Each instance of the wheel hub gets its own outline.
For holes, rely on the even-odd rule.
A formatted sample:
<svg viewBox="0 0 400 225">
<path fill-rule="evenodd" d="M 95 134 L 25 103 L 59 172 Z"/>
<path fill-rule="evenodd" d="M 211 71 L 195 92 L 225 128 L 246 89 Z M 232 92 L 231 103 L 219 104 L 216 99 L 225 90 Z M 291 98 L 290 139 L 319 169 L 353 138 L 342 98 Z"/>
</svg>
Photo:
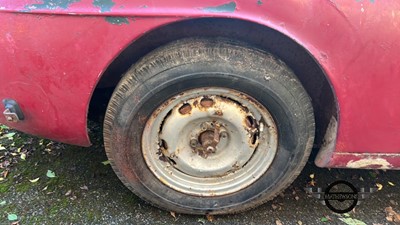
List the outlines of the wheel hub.
<svg viewBox="0 0 400 225">
<path fill-rule="evenodd" d="M 197 153 L 200 157 L 207 158 L 209 154 L 216 153 L 217 149 L 217 147 L 222 137 L 222 139 L 228 138 L 227 137 L 227 133 L 226 129 L 222 125 L 215 121 L 213 122 L 205 122 L 201 124 L 201 127 L 202 131 L 200 134 L 196 135 L 197 137 L 191 139 L 190 141 L 190 145 L 192 149 L 193 153 Z"/>
</svg>

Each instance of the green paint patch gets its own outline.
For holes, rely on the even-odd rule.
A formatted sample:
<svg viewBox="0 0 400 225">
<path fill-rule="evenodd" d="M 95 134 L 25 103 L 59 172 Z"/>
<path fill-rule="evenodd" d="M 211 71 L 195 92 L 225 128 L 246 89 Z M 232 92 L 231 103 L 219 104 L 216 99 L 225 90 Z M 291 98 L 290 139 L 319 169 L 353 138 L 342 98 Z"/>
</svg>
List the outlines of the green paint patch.
<svg viewBox="0 0 400 225">
<path fill-rule="evenodd" d="M 117 25 L 128 24 L 129 24 L 129 22 L 127 18 L 125 17 L 115 17 L 107 16 L 109 17 L 105 17 L 105 20 L 109 23 Z"/>
<path fill-rule="evenodd" d="M 207 7 L 202 10 L 206 12 L 221 13 L 233 13 L 236 9 L 236 2 L 232 2 L 234 1 L 221 5 L 213 7 Z"/>
<path fill-rule="evenodd" d="M 39 4 L 34 4 L 28 5 L 24 8 L 31 10 L 40 9 L 52 9 L 50 10 L 59 9 L 68 9 L 71 4 L 76 2 L 80 2 L 80 0 L 43 0 L 43 3 Z"/>
<path fill-rule="evenodd" d="M 257 4 L 260 5 L 264 4 L 263 3 L 263 1 L 261 0 L 257 0 Z"/>
<path fill-rule="evenodd" d="M 112 7 L 116 4 L 111 0 L 93 0 L 93 5 L 100 8 L 100 12 L 107 12 L 111 11 Z"/>
</svg>

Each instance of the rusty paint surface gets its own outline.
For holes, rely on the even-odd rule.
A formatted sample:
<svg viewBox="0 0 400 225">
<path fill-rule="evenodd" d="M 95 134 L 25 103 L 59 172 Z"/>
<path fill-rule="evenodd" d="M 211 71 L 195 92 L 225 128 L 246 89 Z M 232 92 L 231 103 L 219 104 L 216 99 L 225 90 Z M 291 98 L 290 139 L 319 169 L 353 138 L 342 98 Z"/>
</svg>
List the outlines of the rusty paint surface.
<svg viewBox="0 0 400 225">
<path fill-rule="evenodd" d="M 132 1 L 125 0 L 105 1 L 81 0 L 82 1 L 36 0 L 3 0 L 0 4 L 0 50 L 0 98 L 15 98 L 26 115 L 26 122 L 13 125 L 0 118 L 0 122 L 29 133 L 73 144 L 89 145 L 86 128 L 86 114 L 92 92 L 102 73 L 121 50 L 144 33 L 163 25 L 184 19 L 210 17 L 233 18 L 254 22 L 274 29 L 290 37 L 310 52 L 323 68 L 335 90 L 340 110 L 338 121 L 338 135 L 336 140 L 335 153 L 328 159 L 327 166 L 344 166 L 352 159 L 339 157 L 337 153 L 371 153 L 400 154 L 400 108 L 399 100 L 400 66 L 398 60 L 400 56 L 400 43 L 397 39 L 400 35 L 400 2 L 395 0 L 381 1 L 288 1 L 284 3 L 277 1 L 263 1 L 263 5 L 255 1 L 240 0 L 234 1 L 219 0 L 189 1 L 174 0 L 168 1 L 156 0 L 150 1 L 146 0 Z M 103 16 L 124 17 L 136 17 L 135 23 L 122 23 L 120 27 L 107 22 Z M 27 36 L 36 38 L 27 40 Z M 389 161 L 395 167 L 399 165 Z"/>
<path fill-rule="evenodd" d="M 350 168 L 355 169 L 393 169 L 400 170 L 400 154 L 394 154 L 372 153 L 334 153 L 331 158 L 331 159 L 324 167 Z"/>
<path fill-rule="evenodd" d="M 392 166 L 386 159 L 382 158 L 374 157 L 370 157 L 372 158 L 365 158 L 357 160 L 351 160 L 346 164 L 346 168 L 364 168 L 383 169 L 391 169 L 392 167 Z"/>
</svg>

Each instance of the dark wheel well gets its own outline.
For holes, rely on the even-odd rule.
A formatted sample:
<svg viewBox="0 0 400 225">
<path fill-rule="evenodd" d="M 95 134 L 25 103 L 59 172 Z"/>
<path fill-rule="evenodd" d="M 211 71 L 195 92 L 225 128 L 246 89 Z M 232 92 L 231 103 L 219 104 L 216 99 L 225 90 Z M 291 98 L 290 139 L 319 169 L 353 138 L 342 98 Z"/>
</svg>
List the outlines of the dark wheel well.
<svg viewBox="0 0 400 225">
<path fill-rule="evenodd" d="M 143 56 L 155 49 L 172 41 L 179 39 L 191 37 L 225 37 L 248 43 L 257 48 L 262 49 L 275 55 L 284 61 L 296 74 L 312 100 L 315 117 L 316 127 L 316 133 L 314 147 L 320 147 L 327 127 L 332 116 L 337 117 L 337 104 L 333 89 L 322 69 L 313 57 L 308 51 L 291 39 L 277 31 L 261 25 L 245 21 L 233 19 L 206 18 L 200 19 L 187 20 L 170 24 L 151 31 L 136 40 L 121 53 L 110 65 L 104 73 L 96 88 L 90 103 L 89 112 L 89 118 L 97 120 L 103 120 L 107 104 L 116 85 L 120 80 L 123 74 L 136 62 Z"/>
</svg>

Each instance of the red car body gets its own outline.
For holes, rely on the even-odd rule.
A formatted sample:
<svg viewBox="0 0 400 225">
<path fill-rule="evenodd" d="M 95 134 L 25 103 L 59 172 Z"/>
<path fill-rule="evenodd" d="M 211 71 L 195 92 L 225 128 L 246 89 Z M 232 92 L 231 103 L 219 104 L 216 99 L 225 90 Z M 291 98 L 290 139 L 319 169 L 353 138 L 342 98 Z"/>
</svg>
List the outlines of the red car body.
<svg viewBox="0 0 400 225">
<path fill-rule="evenodd" d="M 269 28 L 295 42 L 311 55 L 323 71 L 333 90 L 337 114 L 325 135 L 325 142 L 316 159 L 317 166 L 326 167 L 400 169 L 400 62 L 400 2 L 395 0 L 380 1 L 376 0 L 339 1 L 321 0 L 316 1 L 294 0 L 283 1 L 263 0 L 207 0 L 201 1 L 121 0 L 1 0 L 0 6 L 0 99 L 14 99 L 19 105 L 25 118 L 18 122 L 8 122 L 4 117 L 0 117 L 0 123 L 28 133 L 71 144 L 86 146 L 90 145 L 87 129 L 87 116 L 92 95 L 104 73 L 127 47 L 134 45 L 145 34 L 172 24 L 201 18 L 239 20 Z"/>
</svg>

